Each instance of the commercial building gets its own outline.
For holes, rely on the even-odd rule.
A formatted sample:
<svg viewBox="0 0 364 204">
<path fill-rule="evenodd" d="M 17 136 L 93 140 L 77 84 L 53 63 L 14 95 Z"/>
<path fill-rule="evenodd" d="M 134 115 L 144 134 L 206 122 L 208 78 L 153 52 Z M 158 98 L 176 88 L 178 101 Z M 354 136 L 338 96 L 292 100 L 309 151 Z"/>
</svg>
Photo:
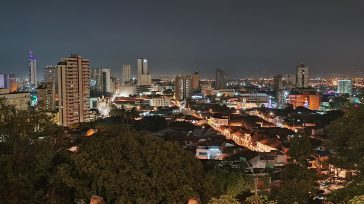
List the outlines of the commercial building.
<svg viewBox="0 0 364 204">
<path fill-rule="evenodd" d="M 338 80 L 338 82 L 337 93 L 342 94 L 352 94 L 352 80 Z"/>
<path fill-rule="evenodd" d="M 70 57 L 64 58 L 57 64 L 58 88 L 59 100 L 59 115 L 60 119 L 59 121 L 60 125 L 67 126 L 80 122 L 88 122 L 90 118 L 89 104 L 90 84 L 90 64 L 89 60 L 82 57 L 78 55 L 71 55 Z"/>
<path fill-rule="evenodd" d="M 224 89 L 226 86 L 225 74 L 223 70 L 219 69 L 216 69 L 216 82 L 215 89 Z"/>
<path fill-rule="evenodd" d="M 111 70 L 106 68 L 103 68 L 101 69 L 102 73 L 102 92 L 105 93 L 112 93 L 111 88 L 112 90 L 111 75 Z"/>
<path fill-rule="evenodd" d="M 138 79 L 137 85 L 140 86 L 150 86 L 151 84 L 151 76 L 148 71 L 148 60 L 140 57 L 141 58 L 137 58 L 137 81 Z"/>
<path fill-rule="evenodd" d="M 16 109 L 21 110 L 25 110 L 29 107 L 30 99 L 30 94 L 28 93 L 10 93 L 10 90 L 6 88 L 5 89 L 1 88 L 0 89 L 0 98 L 2 98 L 6 99 L 7 103 L 14 106 Z"/>
<path fill-rule="evenodd" d="M 124 64 L 122 67 L 122 78 L 121 85 L 124 86 L 129 85 L 129 83 L 131 79 L 131 65 L 129 64 Z"/>
<path fill-rule="evenodd" d="M 164 97 L 158 97 L 150 99 L 150 103 L 149 105 L 153 107 L 166 107 L 170 106 L 171 102 L 170 98 Z"/>
<path fill-rule="evenodd" d="M 36 59 L 33 55 L 31 50 L 29 53 L 29 59 L 28 57 L 29 63 L 29 82 L 31 87 L 37 87 L 37 72 Z"/>
<path fill-rule="evenodd" d="M 319 110 L 320 108 L 320 95 L 314 94 L 308 94 L 305 93 L 301 94 L 293 94 L 289 95 L 289 103 L 293 105 L 293 108 L 301 107 L 305 107 L 311 110 Z"/>
<path fill-rule="evenodd" d="M 175 98 L 180 101 L 184 100 L 191 97 L 191 94 L 193 90 L 192 87 L 192 76 L 188 75 L 177 75 L 175 81 Z"/>
<path fill-rule="evenodd" d="M 305 65 L 302 63 L 300 63 L 300 64 L 296 66 L 296 87 L 299 88 L 308 88 L 309 86 L 309 68 Z"/>
</svg>

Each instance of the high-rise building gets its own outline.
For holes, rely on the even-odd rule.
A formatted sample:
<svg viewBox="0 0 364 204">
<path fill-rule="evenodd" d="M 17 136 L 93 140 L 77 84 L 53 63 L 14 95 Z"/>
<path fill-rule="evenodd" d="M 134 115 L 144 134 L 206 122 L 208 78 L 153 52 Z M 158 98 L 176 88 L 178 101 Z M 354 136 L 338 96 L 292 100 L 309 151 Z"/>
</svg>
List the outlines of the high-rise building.
<svg viewBox="0 0 364 204">
<path fill-rule="evenodd" d="M 31 50 L 29 53 L 29 82 L 31 87 L 37 87 L 37 72 L 36 59 L 33 55 Z"/>
<path fill-rule="evenodd" d="M 224 89 L 226 86 L 225 74 L 223 70 L 219 69 L 216 69 L 216 84 L 215 89 Z"/>
<path fill-rule="evenodd" d="M 273 87 L 275 91 L 283 89 L 283 86 L 282 75 L 276 75 L 275 77 L 274 75 L 273 86 Z"/>
<path fill-rule="evenodd" d="M 110 86 L 112 85 L 111 82 L 111 70 L 109 69 L 103 68 L 101 69 L 102 71 L 102 92 L 105 93 L 109 93 L 113 92 L 111 90 L 112 87 Z"/>
<path fill-rule="evenodd" d="M 122 67 L 122 79 L 121 83 L 123 87 L 124 86 L 129 85 L 129 84 L 131 77 L 131 65 L 129 64 L 124 64 Z"/>
<path fill-rule="evenodd" d="M 146 86 L 144 85 L 150 86 L 151 84 L 151 76 L 148 71 L 148 60 L 143 58 L 137 58 L 137 76 L 138 80 L 137 85 L 140 86 Z"/>
<path fill-rule="evenodd" d="M 192 76 L 186 75 L 177 75 L 175 81 L 175 98 L 180 101 L 184 100 L 191 97 L 191 94 L 193 90 L 192 87 L 192 83 L 193 79 Z"/>
<path fill-rule="evenodd" d="M 88 122 L 90 118 L 89 101 L 90 87 L 90 65 L 89 60 L 82 57 L 78 55 L 72 55 L 66 58 L 62 58 L 57 65 L 58 86 L 59 102 L 59 109 L 60 125 L 67 126 L 80 122 Z"/>
<path fill-rule="evenodd" d="M 198 72 L 194 72 L 194 74 L 192 76 L 192 88 L 193 90 L 197 90 L 200 89 L 200 76 Z"/>
<path fill-rule="evenodd" d="M 338 82 L 337 93 L 342 94 L 352 94 L 352 80 L 338 80 Z"/>
<path fill-rule="evenodd" d="M 299 88 L 307 88 L 309 85 L 309 68 L 305 65 L 302 63 L 300 63 L 296 68 L 296 87 Z"/>
<path fill-rule="evenodd" d="M 37 89 L 38 101 L 38 108 L 40 108 L 42 110 L 46 110 L 51 111 L 55 110 L 56 103 L 55 96 L 56 95 L 55 86 L 54 82 L 46 82 L 40 84 Z"/>
<path fill-rule="evenodd" d="M 54 66 L 46 66 L 46 68 L 44 68 L 44 82 L 47 83 L 52 83 L 57 84 L 57 68 Z"/>
<path fill-rule="evenodd" d="M 90 89 L 94 92 L 98 93 L 102 93 L 103 88 L 102 87 L 102 72 L 100 68 L 95 68 L 97 69 L 92 69 L 91 72 L 91 76 L 90 87 L 91 85 Z"/>
</svg>

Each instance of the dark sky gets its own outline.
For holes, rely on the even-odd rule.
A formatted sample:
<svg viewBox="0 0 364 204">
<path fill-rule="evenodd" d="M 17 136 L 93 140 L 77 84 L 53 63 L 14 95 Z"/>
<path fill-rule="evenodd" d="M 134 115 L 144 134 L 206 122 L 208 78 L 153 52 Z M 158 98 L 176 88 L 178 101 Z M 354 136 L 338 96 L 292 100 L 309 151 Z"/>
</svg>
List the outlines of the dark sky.
<svg viewBox="0 0 364 204">
<path fill-rule="evenodd" d="M 114 76 L 121 76 L 121 64 L 130 63 L 135 74 L 136 56 L 143 56 L 149 59 L 149 67 L 152 74 L 171 74 L 179 72 L 192 72 L 195 63 L 203 76 L 213 76 L 216 68 L 222 68 L 231 76 L 235 77 L 257 76 L 262 74 L 293 73 L 296 64 L 302 61 L 308 65 L 313 74 L 338 73 L 352 72 L 356 70 L 364 71 L 364 0 L 210 0 L 132 0 L 128 1 L 118 0 L 0 0 L 0 72 L 17 74 L 21 76 L 27 76 L 27 53 L 31 48 L 38 61 L 39 80 L 43 78 L 42 71 L 44 66 L 56 64 L 61 57 L 67 56 L 71 53 L 77 53 L 90 59 L 92 67 L 110 67 Z"/>
</svg>

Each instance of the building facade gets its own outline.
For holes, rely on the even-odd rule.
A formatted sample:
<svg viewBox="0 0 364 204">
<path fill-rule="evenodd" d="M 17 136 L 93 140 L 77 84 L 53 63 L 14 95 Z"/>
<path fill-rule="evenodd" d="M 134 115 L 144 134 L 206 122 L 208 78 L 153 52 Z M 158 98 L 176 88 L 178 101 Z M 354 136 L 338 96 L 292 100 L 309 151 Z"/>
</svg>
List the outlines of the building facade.
<svg viewBox="0 0 364 204">
<path fill-rule="evenodd" d="M 352 94 L 352 80 L 338 80 L 338 82 L 337 93 L 342 94 Z"/>
<path fill-rule="evenodd" d="M 32 51 L 30 51 L 29 54 L 29 59 L 28 57 L 29 63 L 29 82 L 31 87 L 37 87 L 37 70 L 36 59 L 33 55 Z"/>
<path fill-rule="evenodd" d="M 148 60 L 144 58 L 137 58 L 137 85 L 140 86 L 150 86 L 151 84 L 151 76 L 148 71 Z"/>
<path fill-rule="evenodd" d="M 69 126 L 76 123 L 83 122 L 88 122 L 90 118 L 89 101 L 90 87 L 90 64 L 89 60 L 82 57 L 78 55 L 72 55 L 69 57 L 61 59 L 57 66 L 58 85 L 59 103 L 59 121 L 60 125 L 65 126 Z"/>
<path fill-rule="evenodd" d="M 192 86 L 192 77 L 188 75 L 178 75 L 175 80 L 175 98 L 180 101 L 185 100 L 191 97 L 192 91 L 193 91 Z"/>
<path fill-rule="evenodd" d="M 296 87 L 299 88 L 308 88 L 309 86 L 309 68 L 305 65 L 302 63 L 300 63 L 296 68 Z"/>
<path fill-rule="evenodd" d="M 131 65 L 129 64 L 124 64 L 122 67 L 122 78 L 121 85 L 124 86 L 129 85 L 129 83 L 131 79 Z"/>
<path fill-rule="evenodd" d="M 219 69 L 216 69 L 216 84 L 215 89 L 224 89 L 226 86 L 225 74 L 223 70 Z"/>
</svg>

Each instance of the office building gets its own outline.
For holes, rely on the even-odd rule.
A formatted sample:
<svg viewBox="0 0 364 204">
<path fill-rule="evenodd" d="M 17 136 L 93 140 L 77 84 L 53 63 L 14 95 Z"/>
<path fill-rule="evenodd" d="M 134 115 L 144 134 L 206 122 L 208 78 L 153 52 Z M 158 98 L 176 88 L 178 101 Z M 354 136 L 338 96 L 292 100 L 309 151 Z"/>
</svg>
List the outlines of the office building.
<svg viewBox="0 0 364 204">
<path fill-rule="evenodd" d="M 82 57 L 78 55 L 72 55 L 66 58 L 62 58 L 57 65 L 58 88 L 59 100 L 59 121 L 60 125 L 64 126 L 68 126 L 76 123 L 83 122 L 88 122 L 90 118 L 89 101 L 90 87 L 90 64 L 89 60 Z"/>
<path fill-rule="evenodd" d="M 320 102 L 321 100 L 320 95 L 314 94 L 305 93 L 301 94 L 290 94 L 288 100 L 291 105 L 292 103 L 292 105 L 294 109 L 298 107 L 305 107 L 311 110 L 319 110 L 320 108 Z"/>
<path fill-rule="evenodd" d="M 216 69 L 216 82 L 215 89 L 224 89 L 226 86 L 225 74 L 223 70 L 219 69 Z"/>
<path fill-rule="evenodd" d="M 111 70 L 109 69 L 103 68 L 101 69 L 102 73 L 102 92 L 105 93 L 112 93 L 111 88 L 112 90 L 111 77 Z"/>
<path fill-rule="evenodd" d="M 191 97 L 192 91 L 193 91 L 192 86 L 192 80 L 193 82 L 192 76 L 186 75 L 177 75 L 176 79 L 175 80 L 175 98 L 180 101 L 185 100 Z"/>
<path fill-rule="evenodd" d="M 131 79 L 131 65 L 129 64 L 124 64 L 122 67 L 122 78 L 121 85 L 123 86 L 130 85 L 129 83 Z"/>
<path fill-rule="evenodd" d="M 309 86 L 309 68 L 305 65 L 302 63 L 300 63 L 296 68 L 296 87 L 299 88 L 308 88 Z"/>
<path fill-rule="evenodd" d="M 342 94 L 352 94 L 352 80 L 338 80 L 338 82 L 337 93 Z"/>
<path fill-rule="evenodd" d="M 148 60 L 143 58 L 138 58 L 137 61 L 137 81 L 138 79 L 137 85 L 140 86 L 150 86 L 151 84 L 151 76 L 148 71 Z"/>
<path fill-rule="evenodd" d="M 31 87 L 37 87 L 37 70 L 36 59 L 33 55 L 31 50 L 29 53 L 29 59 L 28 57 L 29 63 L 29 83 Z"/>
<path fill-rule="evenodd" d="M 90 84 L 90 88 L 93 94 L 100 96 L 104 94 L 111 93 L 113 93 L 113 86 L 111 76 L 111 70 L 106 68 L 96 68 L 91 70 L 91 74 L 90 79 L 91 77 Z"/>
</svg>

